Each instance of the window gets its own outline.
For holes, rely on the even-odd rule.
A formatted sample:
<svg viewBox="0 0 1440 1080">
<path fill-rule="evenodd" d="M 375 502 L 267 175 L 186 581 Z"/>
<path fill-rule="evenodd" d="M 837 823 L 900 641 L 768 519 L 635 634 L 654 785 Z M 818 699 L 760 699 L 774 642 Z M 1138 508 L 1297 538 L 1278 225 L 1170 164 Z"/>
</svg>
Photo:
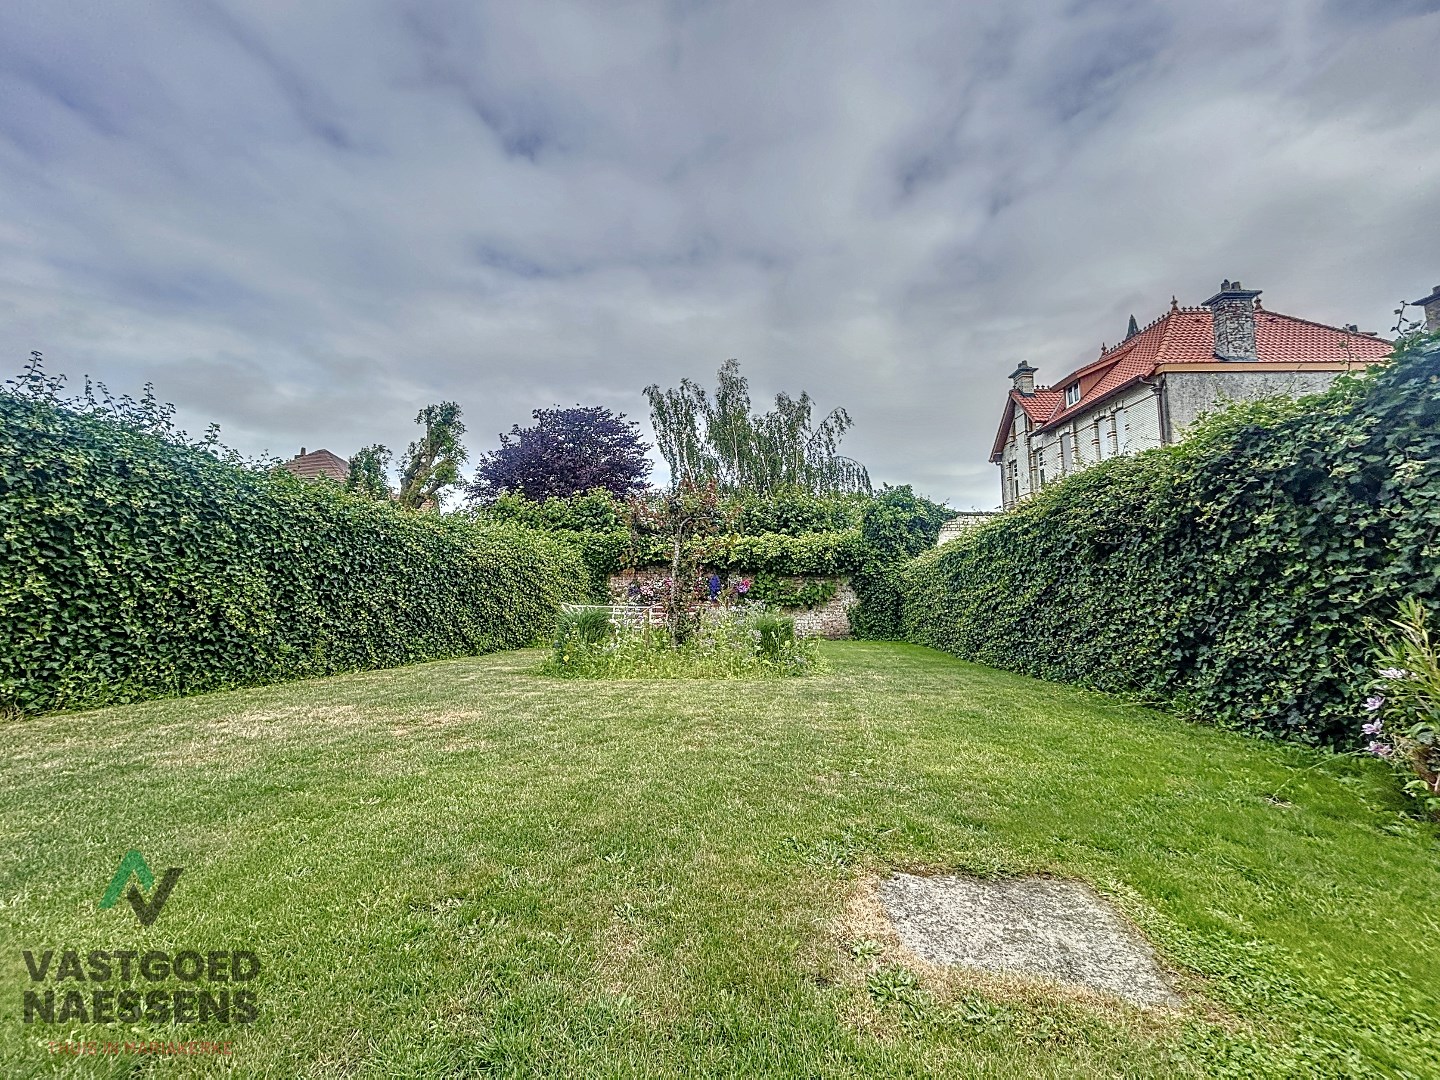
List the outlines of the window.
<svg viewBox="0 0 1440 1080">
<path fill-rule="evenodd" d="M 1073 406 L 1079 402 L 1081 395 L 1079 384 L 1075 383 L 1065 389 L 1065 403 L 1066 407 Z"/>
<path fill-rule="evenodd" d="M 1012 458 L 1008 463 L 1008 484 L 1011 502 L 1018 501 L 1020 493 L 1019 489 L 1018 470 L 1018 461 Z"/>
</svg>

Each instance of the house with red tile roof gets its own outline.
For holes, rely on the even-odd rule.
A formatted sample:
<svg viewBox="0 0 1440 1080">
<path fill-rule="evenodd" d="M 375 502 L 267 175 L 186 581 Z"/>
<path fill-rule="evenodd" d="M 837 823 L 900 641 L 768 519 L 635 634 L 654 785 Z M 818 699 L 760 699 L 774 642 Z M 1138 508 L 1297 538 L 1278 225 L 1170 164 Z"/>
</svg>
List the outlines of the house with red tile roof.
<svg viewBox="0 0 1440 1080">
<path fill-rule="evenodd" d="M 302 447 L 299 455 L 281 466 L 297 477 L 308 480 L 326 478 L 344 483 L 349 476 L 349 461 L 325 449 L 308 452 Z"/>
<path fill-rule="evenodd" d="M 1230 402 L 1280 394 L 1296 396 L 1321 391 L 1340 374 L 1380 362 L 1391 353 L 1391 342 L 1353 326 L 1337 327 L 1262 309 L 1259 290 L 1244 289 L 1239 282 L 1223 281 L 1220 291 L 1199 307 L 1181 307 L 1173 297 L 1169 311 L 1142 329 L 1132 315 L 1125 339 L 1113 347 L 1102 346 L 1100 357 L 1050 386 L 1035 385 L 1036 369 L 1023 361 L 1016 367 L 990 459 L 1002 469 L 1002 505 L 1007 509 L 1048 483 L 1111 457 L 1175 443 L 1200 416 Z"/>
</svg>

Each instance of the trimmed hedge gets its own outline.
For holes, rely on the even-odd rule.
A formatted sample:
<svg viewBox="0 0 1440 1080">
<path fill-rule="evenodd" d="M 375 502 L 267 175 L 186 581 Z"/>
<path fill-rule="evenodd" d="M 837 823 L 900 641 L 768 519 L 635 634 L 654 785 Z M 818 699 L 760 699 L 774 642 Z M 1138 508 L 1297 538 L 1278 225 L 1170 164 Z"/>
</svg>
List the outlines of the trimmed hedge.
<svg viewBox="0 0 1440 1080">
<path fill-rule="evenodd" d="M 901 576 L 906 637 L 994 667 L 1138 696 L 1231 726 L 1312 741 L 1343 743 L 1357 735 L 1366 683 L 1373 677 L 1369 620 L 1391 619 L 1400 598 L 1413 595 L 1440 614 L 1440 345 L 1428 339 L 1366 376 L 1342 379 L 1321 396 L 1240 404 L 1213 418 L 1180 446 L 1108 461 L 1051 487 L 1015 510 L 912 562 Z"/>
<path fill-rule="evenodd" d="M 848 576 L 859 600 L 850 613 L 856 637 L 895 638 L 901 636 L 898 570 L 905 560 L 934 544 L 940 527 L 952 512 L 903 486 L 868 495 L 810 495 L 798 492 L 762 496 L 740 495 L 727 498 L 735 526 L 732 532 L 691 542 L 694 559 L 709 569 L 781 577 Z M 544 530 L 578 548 L 589 571 L 592 599 L 607 602 L 609 576 L 635 566 L 667 565 L 672 554 L 664 538 L 649 537 L 635 547 L 624 523 L 623 503 L 599 490 L 567 499 L 555 498 L 534 502 L 508 495 L 468 514 L 476 521 L 518 523 Z"/>
<path fill-rule="evenodd" d="M 0 706 L 11 711 L 73 709 L 422 661 L 527 645 L 549 630 L 561 601 L 584 598 L 586 574 L 577 551 L 557 539 L 515 526 L 487 526 L 425 514 L 409 514 L 346 494 L 335 485 L 302 481 L 225 461 L 157 424 L 151 429 L 56 399 L 21 380 L 0 395 Z"/>
</svg>

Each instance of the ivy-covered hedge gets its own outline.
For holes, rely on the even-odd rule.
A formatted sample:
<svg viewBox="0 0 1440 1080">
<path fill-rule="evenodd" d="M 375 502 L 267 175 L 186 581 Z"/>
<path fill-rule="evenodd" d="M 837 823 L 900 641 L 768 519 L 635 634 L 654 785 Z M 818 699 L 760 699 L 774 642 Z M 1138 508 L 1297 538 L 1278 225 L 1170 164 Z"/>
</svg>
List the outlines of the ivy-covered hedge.
<svg viewBox="0 0 1440 1080">
<path fill-rule="evenodd" d="M 904 487 L 884 489 L 874 495 L 812 495 L 796 492 L 762 496 L 737 494 L 725 500 L 733 531 L 691 542 L 696 561 L 707 568 L 774 577 L 849 576 L 860 601 L 850 616 L 857 637 L 892 638 L 901 636 L 898 572 L 905 560 L 934 544 L 940 527 L 952 512 Z M 579 549 L 590 572 L 592 597 L 600 602 L 607 598 L 609 576 L 632 567 L 668 564 L 672 554 L 663 538 L 650 537 L 635 543 L 626 528 L 623 504 L 601 490 L 566 499 L 556 498 L 535 502 L 509 495 L 471 513 L 476 521 L 515 523 L 547 531 Z"/>
<path fill-rule="evenodd" d="M 912 562 L 903 575 L 903 621 L 908 638 L 979 662 L 1051 679 L 1139 695 L 1227 725 L 1316 741 L 1345 742 L 1357 732 L 1366 682 L 1373 676 L 1368 621 L 1390 619 L 1400 598 L 1413 595 L 1440 614 L 1440 346 L 1433 341 L 1413 346 L 1378 372 L 1340 380 L 1330 391 L 1307 399 L 1241 404 L 1217 416 L 1178 447 L 1109 461 L 1052 486 L 1024 505 Z"/>
<path fill-rule="evenodd" d="M 21 381 L 0 397 L 0 709 L 30 711 L 78 708 L 408 663 L 526 645 L 548 630 L 561 601 L 584 598 L 586 573 L 575 550 L 557 539 L 515 526 L 486 525 L 403 511 L 348 495 L 335 485 L 307 483 L 221 459 L 203 447 L 31 392 Z"/>
</svg>

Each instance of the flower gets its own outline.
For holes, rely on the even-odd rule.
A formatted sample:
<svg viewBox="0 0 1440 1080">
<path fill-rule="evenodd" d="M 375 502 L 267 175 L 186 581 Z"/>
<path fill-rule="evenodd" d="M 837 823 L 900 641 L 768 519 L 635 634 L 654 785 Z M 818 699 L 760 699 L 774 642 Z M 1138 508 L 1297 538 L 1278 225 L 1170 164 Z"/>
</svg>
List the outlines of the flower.
<svg viewBox="0 0 1440 1080">
<path fill-rule="evenodd" d="M 1404 669 L 1400 668 L 1383 668 L 1378 673 L 1380 678 L 1388 680 L 1399 680 L 1411 677 L 1411 673 Z"/>
<path fill-rule="evenodd" d="M 1394 752 L 1393 748 L 1389 744 L 1376 740 L 1369 743 L 1365 748 L 1366 752 L 1370 753 L 1383 758 L 1388 758 L 1392 756 Z"/>
<path fill-rule="evenodd" d="M 1370 735 L 1377 735 L 1381 733 L 1383 729 L 1383 721 L 1379 719 L 1363 724 L 1361 730 L 1363 734 Z"/>
<path fill-rule="evenodd" d="M 1372 695 L 1365 701 L 1364 706 L 1365 710 L 1369 712 L 1377 712 L 1384 704 L 1385 699 L 1383 695 Z"/>
</svg>

